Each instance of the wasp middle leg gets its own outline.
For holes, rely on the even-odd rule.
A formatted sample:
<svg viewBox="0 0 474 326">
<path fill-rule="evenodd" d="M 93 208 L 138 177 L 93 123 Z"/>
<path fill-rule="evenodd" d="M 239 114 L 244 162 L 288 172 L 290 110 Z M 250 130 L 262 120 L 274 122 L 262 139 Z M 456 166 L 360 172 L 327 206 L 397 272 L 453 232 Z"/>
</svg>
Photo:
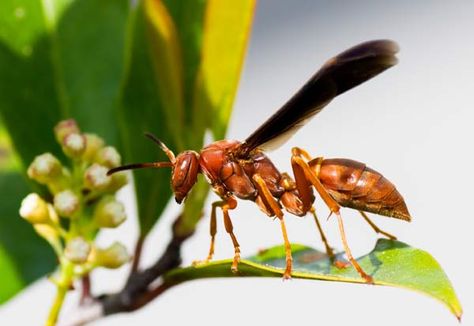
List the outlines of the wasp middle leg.
<svg viewBox="0 0 474 326">
<path fill-rule="evenodd" d="M 260 195 L 265 205 L 273 214 L 277 216 L 280 222 L 283 237 L 285 246 L 286 260 L 286 267 L 283 276 L 284 279 L 291 279 L 292 264 L 293 258 L 292 260 L 291 246 L 288 237 L 283 213 L 278 202 L 275 199 L 271 193 L 262 177 L 258 174 L 254 174 L 252 178 L 256 184 Z"/>
</svg>

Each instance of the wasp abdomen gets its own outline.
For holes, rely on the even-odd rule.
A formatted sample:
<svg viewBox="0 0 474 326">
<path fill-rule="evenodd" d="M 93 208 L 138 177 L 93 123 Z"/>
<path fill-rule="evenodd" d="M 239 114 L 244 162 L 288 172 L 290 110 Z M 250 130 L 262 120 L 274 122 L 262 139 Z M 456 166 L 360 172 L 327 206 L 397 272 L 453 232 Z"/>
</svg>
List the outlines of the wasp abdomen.
<svg viewBox="0 0 474 326">
<path fill-rule="evenodd" d="M 321 164 L 319 174 L 319 179 L 334 199 L 342 206 L 370 212 L 377 214 L 410 221 L 411 218 L 403 198 L 392 183 L 378 172 L 359 162 L 347 159 L 324 159 Z"/>
</svg>

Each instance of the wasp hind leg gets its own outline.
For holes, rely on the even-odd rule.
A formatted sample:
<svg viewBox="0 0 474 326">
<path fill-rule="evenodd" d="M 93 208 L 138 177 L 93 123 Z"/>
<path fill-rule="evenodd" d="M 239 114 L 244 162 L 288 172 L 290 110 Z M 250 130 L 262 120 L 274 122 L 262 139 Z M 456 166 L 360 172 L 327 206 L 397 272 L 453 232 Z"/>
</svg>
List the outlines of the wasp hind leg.
<svg viewBox="0 0 474 326">
<path fill-rule="evenodd" d="M 335 260 L 335 255 L 333 249 L 329 244 L 326 236 L 323 230 L 318 218 L 314 207 L 311 207 L 310 211 L 313 216 L 316 225 L 321 237 L 321 239 L 325 247 L 326 253 L 329 258 L 333 261 Z"/>
<path fill-rule="evenodd" d="M 336 255 L 334 253 L 333 249 L 329 244 L 320 223 L 315 210 L 313 206 L 310 211 L 312 214 L 321 237 L 322 242 L 325 246 L 326 254 L 331 262 L 335 266 L 340 269 L 347 268 L 350 263 L 337 259 Z"/>
<path fill-rule="evenodd" d="M 365 272 L 359 264 L 353 257 L 346 238 L 343 222 L 340 213 L 340 205 L 334 200 L 321 183 L 317 175 L 303 158 L 308 158 L 309 155 L 303 150 L 295 148 L 293 151 L 291 162 L 295 176 L 304 176 L 307 182 L 311 183 L 330 210 L 331 214 L 335 214 L 337 216 L 340 234 L 347 258 L 362 278 L 368 283 L 373 283 L 373 278 Z M 317 165 L 321 164 L 323 158 L 316 158 Z M 319 167 L 315 166 L 313 167 L 317 171 Z"/>
<path fill-rule="evenodd" d="M 397 240 L 397 237 L 391 234 L 380 229 L 376 224 L 371 221 L 365 212 L 361 211 L 359 211 L 359 212 L 367 223 L 371 226 L 371 227 L 376 233 L 381 234 L 385 236 L 391 240 Z"/>
<path fill-rule="evenodd" d="M 303 169 L 292 160 L 292 168 L 297 190 L 300 196 L 302 203 L 303 210 L 312 214 L 322 241 L 325 247 L 326 253 L 332 263 L 338 268 L 343 268 L 347 267 L 348 263 L 337 259 L 331 246 L 330 246 L 317 216 L 315 208 L 312 204 L 314 200 L 311 187 L 313 186 L 305 175 Z M 304 150 L 295 146 L 292 150 L 293 157 L 299 157 L 317 164 L 322 161 L 322 158 L 317 158 L 316 160 L 312 160 L 311 156 Z"/>
</svg>

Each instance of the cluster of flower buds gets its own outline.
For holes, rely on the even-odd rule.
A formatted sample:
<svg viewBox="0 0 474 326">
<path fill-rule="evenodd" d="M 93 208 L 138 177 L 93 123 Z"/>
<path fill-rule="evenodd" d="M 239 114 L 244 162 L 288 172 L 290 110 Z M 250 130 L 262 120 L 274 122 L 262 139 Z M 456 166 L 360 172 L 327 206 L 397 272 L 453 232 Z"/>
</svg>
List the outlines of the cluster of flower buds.
<svg viewBox="0 0 474 326">
<path fill-rule="evenodd" d="M 97 248 L 94 242 L 95 237 L 101 228 L 115 228 L 124 222 L 126 218 L 124 207 L 115 197 L 115 193 L 128 182 L 125 174 L 119 172 L 107 177 L 107 171 L 111 168 L 119 166 L 122 158 L 114 147 L 106 145 L 103 139 L 94 134 L 82 133 L 74 120 L 70 119 L 58 123 L 54 130 L 56 139 L 60 145 L 65 156 L 70 160 L 69 164 L 63 165 L 60 160 L 50 153 L 45 153 L 36 157 L 28 168 L 27 173 L 30 178 L 47 187 L 51 195 L 42 197 L 35 193 L 29 194 L 22 202 L 20 210 L 20 216 L 33 225 L 36 231 L 52 245 L 60 261 L 65 260 L 84 269 L 97 267 L 118 268 L 129 261 L 130 257 L 125 247 L 119 243 L 115 243 L 108 248 L 104 249 Z M 50 203 L 44 198 L 52 198 Z"/>
</svg>

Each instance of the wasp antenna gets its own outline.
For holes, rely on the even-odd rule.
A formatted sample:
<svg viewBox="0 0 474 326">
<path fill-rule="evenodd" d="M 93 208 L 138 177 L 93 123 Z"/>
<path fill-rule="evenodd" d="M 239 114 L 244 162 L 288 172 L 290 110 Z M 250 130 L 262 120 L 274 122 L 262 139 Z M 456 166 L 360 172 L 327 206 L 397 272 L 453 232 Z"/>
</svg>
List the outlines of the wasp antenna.
<svg viewBox="0 0 474 326">
<path fill-rule="evenodd" d="M 157 144 L 165 153 L 168 157 L 170 161 L 170 162 L 174 163 L 175 161 L 175 156 L 173 152 L 159 139 L 153 134 L 148 132 L 144 132 L 145 136 L 147 137 Z"/>
<path fill-rule="evenodd" d="M 173 163 L 169 162 L 151 162 L 149 163 L 137 163 L 125 165 L 113 168 L 108 171 L 107 174 L 109 176 L 117 172 L 128 170 L 146 168 L 157 168 L 168 167 L 172 167 Z"/>
</svg>

